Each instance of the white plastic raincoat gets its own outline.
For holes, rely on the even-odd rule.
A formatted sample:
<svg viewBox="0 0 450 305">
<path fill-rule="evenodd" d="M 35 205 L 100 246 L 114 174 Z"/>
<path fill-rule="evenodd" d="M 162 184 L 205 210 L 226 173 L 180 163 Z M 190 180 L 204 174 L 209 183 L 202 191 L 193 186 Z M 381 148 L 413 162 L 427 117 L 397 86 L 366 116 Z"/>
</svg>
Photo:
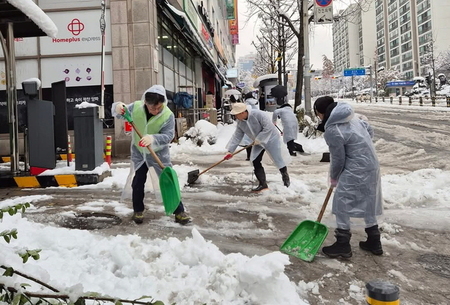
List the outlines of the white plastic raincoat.
<svg viewBox="0 0 450 305">
<path fill-rule="evenodd" d="M 283 126 L 283 138 L 284 144 L 292 140 L 296 140 L 298 135 L 299 127 L 297 118 L 293 111 L 291 107 L 286 106 L 281 108 L 276 109 L 273 113 L 272 119 L 273 123 L 276 123 L 278 118 L 280 118 Z"/>
<path fill-rule="evenodd" d="M 165 121 L 160 127 L 158 132 L 153 134 L 153 142 L 151 146 L 163 164 L 166 166 L 172 167 L 170 156 L 169 146 L 175 135 L 175 119 L 173 114 L 164 102 L 164 109 L 157 115 L 153 117 L 147 122 L 147 126 L 155 119 L 159 116 L 164 115 L 164 111 L 170 111 L 170 113 Z M 143 148 L 136 145 L 140 140 L 137 134 L 133 131 L 132 135 L 131 148 L 131 160 L 135 171 L 139 169 L 145 162 L 149 168 L 153 167 L 155 170 L 158 176 L 161 174 L 162 170 L 156 161 L 152 157 L 147 148 Z M 127 105 L 127 107 L 133 117 L 135 104 L 139 107 L 145 107 L 145 102 L 138 101 Z M 122 115 L 116 113 L 115 108 L 117 103 L 113 103 L 112 108 L 112 115 L 120 119 L 125 119 Z M 145 135 L 145 131 L 141 130 L 142 135 Z M 146 92 L 148 92 L 150 88 L 143 94 L 143 98 Z"/>
<path fill-rule="evenodd" d="M 338 181 L 334 197 L 332 210 L 333 214 L 351 217 L 370 219 L 382 214 L 382 199 L 380 169 L 375 150 L 369 130 L 373 132 L 368 122 L 355 117 L 354 112 L 351 106 L 345 103 L 338 103 L 331 113 L 325 125 L 325 132 L 324 136 L 330 150 L 331 161 L 330 166 L 330 178 Z"/>
<path fill-rule="evenodd" d="M 258 102 L 256 99 L 252 98 L 249 98 L 245 100 L 245 104 L 249 106 L 253 109 L 259 109 Z M 246 135 L 245 134 L 240 144 L 240 146 L 246 146 L 250 145 L 253 141 Z"/>
<path fill-rule="evenodd" d="M 260 154 L 263 149 L 265 149 L 278 169 L 285 167 L 285 163 L 281 153 L 281 142 L 278 130 L 276 128 L 271 121 L 263 111 L 256 109 L 252 109 L 251 106 L 247 106 L 248 118 L 242 121 L 238 120 L 236 130 L 227 145 L 228 152 L 234 152 L 245 135 L 246 135 L 253 141 L 255 140 L 261 144 L 252 147 L 250 159 L 252 161 Z"/>
</svg>

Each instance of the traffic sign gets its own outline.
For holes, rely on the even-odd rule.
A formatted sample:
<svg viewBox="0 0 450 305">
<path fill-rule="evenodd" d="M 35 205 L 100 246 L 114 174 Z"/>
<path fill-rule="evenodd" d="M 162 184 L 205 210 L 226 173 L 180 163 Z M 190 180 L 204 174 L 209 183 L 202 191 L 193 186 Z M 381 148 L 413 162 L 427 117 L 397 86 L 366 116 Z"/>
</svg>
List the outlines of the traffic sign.
<svg viewBox="0 0 450 305">
<path fill-rule="evenodd" d="M 333 9 L 332 0 L 315 0 L 314 11 L 314 19 L 316 24 L 326 24 L 333 23 Z"/>
<path fill-rule="evenodd" d="M 351 69 L 344 69 L 344 76 L 359 76 L 366 75 L 366 69 L 364 68 L 353 68 Z"/>
<path fill-rule="evenodd" d="M 331 4 L 332 2 L 332 0 L 315 0 L 317 5 L 323 7 L 325 7 Z"/>
<path fill-rule="evenodd" d="M 392 82 L 387 82 L 386 85 L 388 87 L 404 87 L 415 86 L 413 85 L 417 82 L 413 81 L 390 81 Z"/>
</svg>

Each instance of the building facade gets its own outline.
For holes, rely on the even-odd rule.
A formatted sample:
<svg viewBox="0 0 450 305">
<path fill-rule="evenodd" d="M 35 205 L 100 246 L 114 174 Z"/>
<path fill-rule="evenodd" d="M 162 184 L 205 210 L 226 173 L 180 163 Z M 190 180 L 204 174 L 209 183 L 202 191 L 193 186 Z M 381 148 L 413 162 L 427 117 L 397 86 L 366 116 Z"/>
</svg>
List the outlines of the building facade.
<svg viewBox="0 0 450 305">
<path fill-rule="evenodd" d="M 423 76 L 430 72 L 430 56 L 436 58 L 450 49 L 450 38 L 448 34 L 450 27 L 448 20 L 450 16 L 450 1 L 428 0 L 361 0 L 356 4 L 352 5 L 338 15 L 347 17 L 341 18 L 333 25 L 334 51 L 336 70 L 341 71 L 346 68 L 351 68 L 355 65 L 353 54 L 357 54 L 356 58 L 358 66 L 366 66 L 376 63 L 378 67 L 400 71 L 406 80 L 412 79 L 417 76 Z M 358 27 L 358 34 L 354 32 Z M 372 40 L 376 45 L 370 43 Z M 357 46 L 353 45 L 357 41 Z"/>
<path fill-rule="evenodd" d="M 127 104 L 139 99 L 147 88 L 155 84 L 161 84 L 166 87 L 170 106 L 173 96 L 178 92 L 185 91 L 194 95 L 194 108 L 204 107 L 206 93 L 211 91 L 220 100 L 223 85 L 231 85 L 226 76 L 227 69 L 235 66 L 235 46 L 239 41 L 237 26 L 237 1 L 199 0 L 116 0 L 106 1 L 105 19 L 106 29 L 105 34 L 106 42 L 105 46 L 104 71 L 101 71 L 102 37 L 99 22 L 102 12 L 99 0 L 72 1 L 68 0 L 35 0 L 36 4 L 43 9 L 58 27 L 57 37 L 16 38 L 15 46 L 16 52 L 17 85 L 19 100 L 19 113 L 25 107 L 21 99 L 21 81 L 30 78 L 39 78 L 42 82 L 41 97 L 51 101 L 51 84 L 65 79 L 66 84 L 69 121 L 69 130 L 73 126 L 71 114 L 74 107 L 82 102 L 99 103 L 102 75 L 104 75 L 105 93 L 105 128 L 113 128 L 115 137 L 113 151 L 117 154 L 126 154 L 129 150 L 129 137 L 125 135 L 123 122 L 115 120 L 111 117 L 110 106 L 115 101 L 122 101 Z M 2 122 L 7 122 L 7 107 L 4 96 L 5 84 L 4 73 L 0 73 L 0 117 Z M 8 126 L 0 124 L 0 139 L 7 139 Z M 0 143 L 0 154 L 8 154 L 9 145 L 5 140 Z M 0 50 L 0 62 L 4 59 Z"/>
</svg>

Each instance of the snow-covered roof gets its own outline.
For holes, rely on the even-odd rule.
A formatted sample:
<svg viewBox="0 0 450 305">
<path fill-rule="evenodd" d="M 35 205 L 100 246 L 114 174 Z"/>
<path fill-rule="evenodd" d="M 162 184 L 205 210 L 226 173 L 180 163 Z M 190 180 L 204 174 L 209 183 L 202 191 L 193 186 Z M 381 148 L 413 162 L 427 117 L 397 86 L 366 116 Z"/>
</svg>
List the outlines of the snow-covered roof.
<svg viewBox="0 0 450 305">
<path fill-rule="evenodd" d="M 53 38 L 55 38 L 58 32 L 58 30 L 55 24 L 46 13 L 31 0 L 7 0 L 10 4 L 25 14 L 29 18 L 47 35 Z"/>
<path fill-rule="evenodd" d="M 276 74 L 265 74 L 267 75 L 263 75 L 257 78 L 256 79 L 254 83 L 253 82 L 253 87 L 258 87 L 261 81 L 272 79 L 278 79 L 278 75 Z"/>
</svg>

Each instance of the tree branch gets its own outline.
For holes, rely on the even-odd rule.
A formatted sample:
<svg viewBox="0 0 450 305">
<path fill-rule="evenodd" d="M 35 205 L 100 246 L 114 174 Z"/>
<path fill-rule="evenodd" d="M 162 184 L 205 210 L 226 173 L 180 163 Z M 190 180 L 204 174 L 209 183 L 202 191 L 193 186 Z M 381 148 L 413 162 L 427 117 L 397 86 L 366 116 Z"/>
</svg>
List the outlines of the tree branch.
<svg viewBox="0 0 450 305">
<path fill-rule="evenodd" d="M 60 292 L 55 288 L 37 279 L 20 272 L 14 269 L 13 269 L 14 270 L 13 272 L 18 275 L 35 282 L 45 287 L 54 292 Z M 6 270 L 9 268 L 1 264 L 1 266 L 0 267 Z"/>
<path fill-rule="evenodd" d="M 20 292 L 16 289 L 12 287 L 5 286 L 2 284 L 0 284 L 0 287 L 2 287 L 13 293 L 18 293 L 22 294 L 27 297 L 31 298 L 54 299 L 61 299 L 68 300 L 71 298 L 67 295 L 63 294 L 44 294 L 28 292 Z M 123 303 L 138 304 L 148 305 L 153 304 L 153 301 L 149 302 L 140 301 L 136 300 L 131 300 L 112 298 L 102 297 L 98 297 L 82 296 L 78 299 L 89 300 L 104 301 L 111 302 L 115 302 L 119 301 Z"/>
<path fill-rule="evenodd" d="M 279 14 L 288 24 L 295 36 L 298 38 L 300 35 L 299 31 L 297 30 L 291 21 L 285 14 L 281 13 L 282 14 Z"/>
</svg>

